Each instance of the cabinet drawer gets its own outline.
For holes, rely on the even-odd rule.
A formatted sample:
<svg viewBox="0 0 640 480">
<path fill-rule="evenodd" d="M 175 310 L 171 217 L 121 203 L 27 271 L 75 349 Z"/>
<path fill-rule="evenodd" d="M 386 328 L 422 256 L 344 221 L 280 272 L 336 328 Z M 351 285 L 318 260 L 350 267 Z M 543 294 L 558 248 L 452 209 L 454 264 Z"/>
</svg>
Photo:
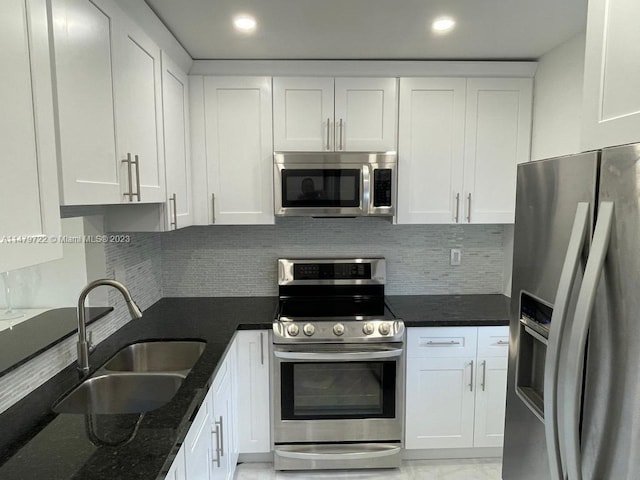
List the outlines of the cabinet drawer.
<svg viewBox="0 0 640 480">
<path fill-rule="evenodd" d="M 408 357 L 476 357 L 477 333 L 477 327 L 419 327 L 417 328 L 409 328 L 407 336 L 407 353 Z"/>
<path fill-rule="evenodd" d="M 498 326 L 494 327 L 478 327 L 478 356 L 487 357 L 505 357 L 508 355 L 509 345 L 509 326 Z"/>
</svg>

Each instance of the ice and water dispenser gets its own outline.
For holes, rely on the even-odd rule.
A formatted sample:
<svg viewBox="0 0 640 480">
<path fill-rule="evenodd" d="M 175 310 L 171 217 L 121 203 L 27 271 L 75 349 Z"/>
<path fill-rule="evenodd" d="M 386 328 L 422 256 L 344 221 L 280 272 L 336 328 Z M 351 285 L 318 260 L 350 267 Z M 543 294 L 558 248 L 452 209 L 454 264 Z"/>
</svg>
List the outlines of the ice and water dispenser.
<svg viewBox="0 0 640 480">
<path fill-rule="evenodd" d="M 542 420 L 544 419 L 544 381 L 545 361 L 549 331 L 553 310 L 549 304 L 531 294 L 523 291 L 520 297 L 520 329 L 516 373 L 516 393 L 531 410 Z"/>
</svg>

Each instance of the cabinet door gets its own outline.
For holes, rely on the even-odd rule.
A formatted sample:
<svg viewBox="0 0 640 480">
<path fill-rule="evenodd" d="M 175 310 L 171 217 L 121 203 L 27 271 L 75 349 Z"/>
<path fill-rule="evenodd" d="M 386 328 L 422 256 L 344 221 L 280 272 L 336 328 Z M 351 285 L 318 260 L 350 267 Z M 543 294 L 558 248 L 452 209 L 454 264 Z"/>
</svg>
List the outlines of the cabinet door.
<svg viewBox="0 0 640 480">
<path fill-rule="evenodd" d="M 334 78 L 292 77 L 273 77 L 273 143 L 276 151 L 334 151 Z"/>
<path fill-rule="evenodd" d="M 132 170 L 133 190 L 140 195 L 132 200 L 150 203 L 165 202 L 164 156 L 162 150 L 162 127 L 161 66 L 160 49 L 137 25 L 123 17 L 117 30 L 118 42 L 116 69 L 116 119 L 118 139 L 118 157 L 120 161 L 125 160 L 129 154 L 140 163 Z M 128 178 L 127 164 L 121 163 L 121 176 Z M 124 186 L 126 192 L 129 188 L 128 184 Z"/>
<path fill-rule="evenodd" d="M 211 389 L 202 404 L 184 440 L 185 458 L 185 470 L 187 480 L 207 480 L 211 479 L 212 451 L 211 424 L 212 424 L 211 405 Z"/>
<path fill-rule="evenodd" d="M 233 472 L 235 468 L 232 449 L 234 432 L 233 427 L 233 421 L 234 415 L 231 372 L 229 356 L 217 373 L 212 386 L 213 438 L 213 459 L 211 475 L 211 480 L 230 480 L 233 476 Z"/>
<path fill-rule="evenodd" d="M 217 224 L 274 224 L 273 201 L 273 152 L 271 138 L 272 124 L 270 79 L 266 77 L 206 77 L 204 85 L 208 191 L 208 199 L 197 199 L 208 202 L 210 222 Z"/>
<path fill-rule="evenodd" d="M 185 449 L 184 444 L 179 450 L 166 476 L 166 480 L 186 480 L 186 472 Z"/>
<path fill-rule="evenodd" d="M 478 357 L 478 366 L 476 378 L 476 395 L 474 437 L 474 447 L 502 447 L 504 431 L 507 373 L 507 365 L 508 361 L 506 351 L 504 357 Z"/>
<path fill-rule="evenodd" d="M 588 6 L 588 18 L 586 40 L 581 143 L 584 151 L 640 141 L 640 91 L 637 87 L 640 83 L 640 30 L 637 25 L 640 14 L 640 3 L 636 0 L 590 0 Z"/>
<path fill-rule="evenodd" d="M 0 75 L 0 103 L 4 112 L 0 117 L 0 144 L 2 148 L 2 174 L 0 178 L 0 238 L 7 236 L 27 236 L 45 239 L 49 235 L 60 235 L 60 221 L 58 195 L 55 139 L 46 4 L 46 0 L 7 0 L 0 2 L 0 62 L 3 66 L 3 71 Z M 0 272 L 11 270 L 62 257 L 61 245 L 51 243 L 7 243 L 3 240 L 0 244 Z"/>
<path fill-rule="evenodd" d="M 59 125 L 60 171 L 62 176 L 61 201 L 63 205 L 77 205 L 117 203 L 121 202 L 120 163 L 116 148 L 115 107 L 113 70 L 116 45 L 115 33 L 119 10 L 109 0 L 52 0 L 52 23 L 55 55 L 57 111 Z"/>
<path fill-rule="evenodd" d="M 515 211 L 516 164 L 529 161 L 530 147 L 532 88 L 532 79 L 486 78 L 484 79 L 467 79 L 467 91 L 464 175 L 464 198 L 460 200 L 464 205 L 464 223 L 513 223 Z"/>
<path fill-rule="evenodd" d="M 407 365 L 406 409 L 406 448 L 412 449 L 471 447 L 473 443 L 474 399 L 476 386 L 474 382 L 475 356 L 465 358 L 408 358 Z"/>
<path fill-rule="evenodd" d="M 190 144 L 189 136 L 188 87 L 187 75 L 183 72 L 163 52 L 162 59 L 162 82 L 163 104 L 164 147 L 166 178 L 167 202 L 166 214 L 168 229 L 177 229 L 192 225 Z"/>
<path fill-rule="evenodd" d="M 462 220 L 462 177 L 464 153 L 464 139 L 466 80 L 458 78 L 402 78 L 400 82 L 399 155 L 398 178 L 398 223 L 456 223 Z"/>
<path fill-rule="evenodd" d="M 239 380 L 238 385 L 238 399 L 237 408 L 239 453 L 265 453 L 271 450 L 270 431 L 269 350 L 268 331 L 239 331 L 236 335 L 238 359 L 237 376 Z"/>
<path fill-rule="evenodd" d="M 397 78 L 335 78 L 335 105 L 334 150 L 339 151 L 396 151 L 397 123 Z"/>
</svg>

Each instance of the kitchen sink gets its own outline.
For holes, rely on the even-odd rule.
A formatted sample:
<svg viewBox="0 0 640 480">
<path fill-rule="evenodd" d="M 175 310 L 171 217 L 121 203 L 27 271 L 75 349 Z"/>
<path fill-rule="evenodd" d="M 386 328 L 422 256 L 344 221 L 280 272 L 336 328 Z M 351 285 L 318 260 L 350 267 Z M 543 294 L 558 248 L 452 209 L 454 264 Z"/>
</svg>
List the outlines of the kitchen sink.
<svg viewBox="0 0 640 480">
<path fill-rule="evenodd" d="M 53 410 L 58 413 L 107 414 L 122 414 L 147 412 L 160 407 L 169 402 L 178 390 L 185 376 L 179 373 L 121 373 L 110 373 L 96 376 L 86 380 L 61 399 L 53 406 Z"/>
<path fill-rule="evenodd" d="M 105 371 L 115 372 L 181 372 L 186 375 L 196 362 L 206 347 L 206 343 L 201 341 L 152 341 L 132 344 L 122 349 L 101 368 Z"/>
</svg>

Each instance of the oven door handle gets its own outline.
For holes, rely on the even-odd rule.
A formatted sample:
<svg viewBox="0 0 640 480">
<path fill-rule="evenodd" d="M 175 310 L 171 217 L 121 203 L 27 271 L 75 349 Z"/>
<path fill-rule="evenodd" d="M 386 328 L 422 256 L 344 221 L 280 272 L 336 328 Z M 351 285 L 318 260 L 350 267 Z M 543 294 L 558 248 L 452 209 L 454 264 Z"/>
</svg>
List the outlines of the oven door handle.
<svg viewBox="0 0 640 480">
<path fill-rule="evenodd" d="M 392 350 L 378 351 L 337 352 L 303 352 L 281 351 L 275 350 L 274 354 L 276 358 L 288 360 L 313 361 L 317 360 L 324 361 L 346 361 L 373 360 L 395 358 L 399 357 L 403 354 L 403 349 L 390 349 Z"/>
<path fill-rule="evenodd" d="M 299 452 L 280 450 L 276 448 L 276 455 L 286 458 L 305 460 L 362 460 L 397 455 L 400 451 L 400 447 L 395 447 L 382 450 L 360 452 L 330 453 Z"/>
</svg>

